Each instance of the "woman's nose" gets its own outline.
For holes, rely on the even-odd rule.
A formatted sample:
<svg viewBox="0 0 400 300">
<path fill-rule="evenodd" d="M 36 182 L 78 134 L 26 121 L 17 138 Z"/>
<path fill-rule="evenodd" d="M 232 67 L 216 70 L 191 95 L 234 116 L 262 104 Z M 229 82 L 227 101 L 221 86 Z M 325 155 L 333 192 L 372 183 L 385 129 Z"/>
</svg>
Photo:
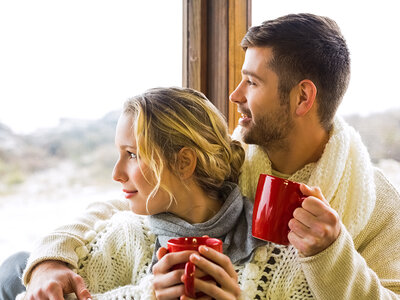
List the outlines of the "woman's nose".
<svg viewBox="0 0 400 300">
<path fill-rule="evenodd" d="M 118 182 L 123 183 L 127 181 L 128 179 L 128 177 L 126 173 L 121 166 L 120 162 L 118 160 L 114 167 L 112 175 L 113 180 L 117 181 Z"/>
</svg>

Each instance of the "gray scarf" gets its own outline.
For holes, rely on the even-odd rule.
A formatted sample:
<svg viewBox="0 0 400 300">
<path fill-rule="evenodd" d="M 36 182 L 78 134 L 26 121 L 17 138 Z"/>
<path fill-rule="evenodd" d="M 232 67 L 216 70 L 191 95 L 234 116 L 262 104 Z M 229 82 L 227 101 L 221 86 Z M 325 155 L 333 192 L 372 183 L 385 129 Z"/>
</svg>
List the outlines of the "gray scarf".
<svg viewBox="0 0 400 300">
<path fill-rule="evenodd" d="M 244 263 L 250 260 L 254 249 L 266 243 L 253 237 L 251 233 L 253 205 L 249 200 L 241 195 L 239 187 L 234 183 L 226 182 L 221 189 L 222 194 L 226 200 L 218 213 L 209 220 L 203 223 L 191 224 L 170 213 L 162 213 L 155 215 L 149 216 L 149 223 L 151 231 L 157 236 L 155 251 L 153 255 L 153 264 L 157 261 L 156 257 L 156 253 L 159 248 L 167 246 L 167 241 L 172 238 L 179 237 L 200 236 L 207 235 L 211 237 L 218 238 L 223 241 L 223 253 L 230 257 L 232 263 Z"/>
</svg>

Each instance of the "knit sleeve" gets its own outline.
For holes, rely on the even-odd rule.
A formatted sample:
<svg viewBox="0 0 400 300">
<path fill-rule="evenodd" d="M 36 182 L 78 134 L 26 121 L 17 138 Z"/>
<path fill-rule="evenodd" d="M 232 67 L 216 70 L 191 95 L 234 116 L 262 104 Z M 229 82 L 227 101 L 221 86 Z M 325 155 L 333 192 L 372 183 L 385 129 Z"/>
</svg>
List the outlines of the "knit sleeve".
<svg viewBox="0 0 400 300">
<path fill-rule="evenodd" d="M 107 300 L 111 299 L 116 300 L 132 300 L 136 299 L 145 300 L 151 300 L 156 299 L 154 291 L 152 284 L 152 280 L 153 276 L 149 275 L 142 280 L 138 285 L 130 285 L 119 287 L 113 290 L 100 294 L 92 294 L 93 300 Z"/>
<path fill-rule="evenodd" d="M 317 299 L 400 299 L 400 254 L 398 250 L 400 246 L 400 197 L 396 190 L 391 186 L 380 172 L 376 172 L 375 179 L 377 190 L 377 199 L 375 209 L 367 225 L 354 241 L 343 225 L 337 240 L 326 250 L 312 257 L 299 259 L 311 290 Z"/>
<path fill-rule="evenodd" d="M 28 260 L 27 265 L 24 271 L 22 279 L 25 286 L 29 283 L 32 270 L 38 264 L 47 260 L 55 260 L 62 261 L 69 264 L 72 268 L 76 269 L 79 257 L 79 252 L 82 246 L 85 245 L 93 232 L 95 224 L 99 221 L 106 220 L 112 217 L 116 212 L 120 211 L 129 210 L 129 201 L 125 200 L 111 200 L 107 202 L 98 202 L 90 204 L 85 212 L 73 222 L 70 224 L 60 227 L 37 242 Z"/>
</svg>

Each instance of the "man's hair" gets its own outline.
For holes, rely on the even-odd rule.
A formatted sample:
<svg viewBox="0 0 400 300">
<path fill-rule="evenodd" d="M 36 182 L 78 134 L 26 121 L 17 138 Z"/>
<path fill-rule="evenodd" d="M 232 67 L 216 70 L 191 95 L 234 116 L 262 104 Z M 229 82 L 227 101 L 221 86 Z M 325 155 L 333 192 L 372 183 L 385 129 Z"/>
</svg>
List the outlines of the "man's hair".
<svg viewBox="0 0 400 300">
<path fill-rule="evenodd" d="M 251 47 L 271 47 L 273 56 L 268 66 L 279 76 L 279 91 L 282 99 L 287 99 L 291 89 L 303 79 L 309 79 L 317 86 L 318 114 L 322 125 L 327 131 L 331 128 L 334 116 L 348 86 L 350 75 L 350 57 L 346 42 L 337 24 L 329 18 L 310 14 L 292 14 L 272 20 L 266 21 L 259 25 L 250 28 L 240 44 L 244 50 Z"/>
</svg>

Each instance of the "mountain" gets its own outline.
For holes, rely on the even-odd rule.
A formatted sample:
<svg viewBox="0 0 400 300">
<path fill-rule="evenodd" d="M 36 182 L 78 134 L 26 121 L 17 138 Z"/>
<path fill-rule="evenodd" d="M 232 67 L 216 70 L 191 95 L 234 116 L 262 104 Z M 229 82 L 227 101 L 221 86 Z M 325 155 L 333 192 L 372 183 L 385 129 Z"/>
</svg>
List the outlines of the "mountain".
<svg viewBox="0 0 400 300">
<path fill-rule="evenodd" d="M 62 119 L 58 127 L 38 131 L 29 135 L 18 135 L 5 125 L 0 124 L 0 194 L 5 191 L 23 182 L 30 176 L 51 168 L 56 168 L 66 162 L 73 165 L 75 178 L 68 177 L 71 182 L 77 182 L 83 184 L 105 184 L 110 182 L 111 172 L 117 157 L 114 142 L 115 128 L 120 112 L 114 111 L 95 121 L 71 119 Z M 376 163 L 384 159 L 392 159 L 400 162 L 400 109 L 386 112 L 363 116 L 354 115 L 345 117 L 346 121 L 358 130 L 371 155 L 372 160 Z M 59 176 L 66 176 L 64 173 Z"/>
<path fill-rule="evenodd" d="M 0 194 L 8 189 L 23 182 L 32 174 L 56 167 L 66 161 L 71 162 L 77 170 L 77 178 L 83 169 L 86 178 L 81 178 L 81 182 L 106 182 L 110 181 L 110 175 L 117 156 L 114 144 L 114 136 L 116 124 L 120 113 L 117 111 L 109 113 L 100 119 L 92 121 L 71 119 L 61 119 L 59 126 L 44 130 L 40 130 L 30 135 L 19 135 L 14 133 L 6 126 L 0 123 Z"/>
</svg>

